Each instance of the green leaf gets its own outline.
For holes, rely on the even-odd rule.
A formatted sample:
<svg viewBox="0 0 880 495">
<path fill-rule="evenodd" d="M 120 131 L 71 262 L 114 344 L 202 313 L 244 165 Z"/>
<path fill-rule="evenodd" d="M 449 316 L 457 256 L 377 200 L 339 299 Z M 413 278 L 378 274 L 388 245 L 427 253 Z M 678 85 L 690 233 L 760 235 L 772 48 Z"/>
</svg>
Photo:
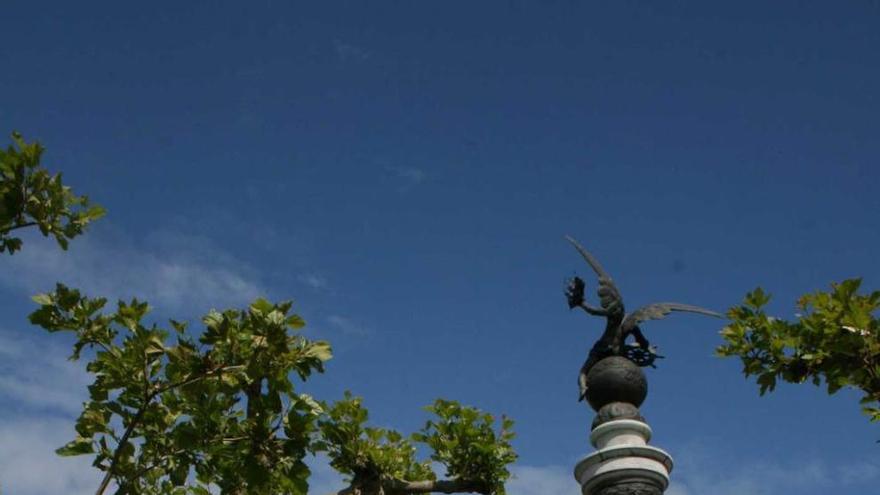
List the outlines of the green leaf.
<svg viewBox="0 0 880 495">
<path fill-rule="evenodd" d="M 263 298 L 259 298 L 250 305 L 250 311 L 256 313 L 260 314 L 265 315 L 272 311 L 275 306 Z"/>
<path fill-rule="evenodd" d="M 32 300 L 38 304 L 42 306 L 53 305 L 53 300 L 51 296 L 47 294 L 36 294 L 38 295 L 32 296 Z"/>
<path fill-rule="evenodd" d="M 93 453 L 94 451 L 92 439 L 79 437 L 56 450 L 56 454 L 60 456 L 73 456 Z"/>
<path fill-rule="evenodd" d="M 312 357 L 319 359 L 321 361 L 329 361 L 332 357 L 332 351 L 329 343 L 322 341 L 312 343 L 306 350 L 306 355 Z"/>
<path fill-rule="evenodd" d="M 170 480 L 173 486 L 180 486 L 184 485 L 187 479 L 189 472 L 189 466 L 186 464 L 180 464 L 171 471 L 170 476 Z"/>
</svg>

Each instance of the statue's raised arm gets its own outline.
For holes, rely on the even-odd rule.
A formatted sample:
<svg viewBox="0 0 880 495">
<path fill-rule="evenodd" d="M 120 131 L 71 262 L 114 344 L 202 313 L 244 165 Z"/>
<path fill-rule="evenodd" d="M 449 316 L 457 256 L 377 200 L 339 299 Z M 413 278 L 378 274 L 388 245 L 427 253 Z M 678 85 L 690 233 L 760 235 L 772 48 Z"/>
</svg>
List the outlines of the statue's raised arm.
<svg viewBox="0 0 880 495">
<path fill-rule="evenodd" d="M 573 238 L 566 236 L 567 240 L 571 243 L 587 262 L 598 276 L 598 287 L 597 294 L 600 301 L 601 309 L 591 306 L 585 302 L 584 295 L 585 282 L 578 277 L 574 277 L 569 283 L 566 294 L 570 308 L 580 307 L 591 315 L 610 317 L 619 315 L 622 319 L 624 311 L 623 300 L 615 284 L 596 258 L 584 248 Z"/>
</svg>

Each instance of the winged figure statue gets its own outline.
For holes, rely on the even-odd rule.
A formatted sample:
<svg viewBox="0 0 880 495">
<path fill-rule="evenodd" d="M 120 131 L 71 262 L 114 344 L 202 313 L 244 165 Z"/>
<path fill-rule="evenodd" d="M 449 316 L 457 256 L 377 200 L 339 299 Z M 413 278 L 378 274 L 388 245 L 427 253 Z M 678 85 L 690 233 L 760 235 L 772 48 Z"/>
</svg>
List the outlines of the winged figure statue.
<svg viewBox="0 0 880 495">
<path fill-rule="evenodd" d="M 586 377 L 592 366 L 602 359 L 609 356 L 623 356 L 642 366 L 652 366 L 655 359 L 662 356 L 657 355 L 656 350 L 644 336 L 639 326 L 644 321 L 663 318 L 672 312 L 688 312 L 717 317 L 723 317 L 719 313 L 696 306 L 671 302 L 649 304 L 630 313 L 626 313 L 623 300 L 613 281 L 595 257 L 586 250 L 573 238 L 566 236 L 598 276 L 598 295 L 600 307 L 591 306 L 585 300 L 584 292 L 586 284 L 580 277 L 574 277 L 569 281 L 565 292 L 570 309 L 579 307 L 591 315 L 605 317 L 607 321 L 605 331 L 592 348 L 580 371 L 578 380 L 580 392 L 579 402 L 585 399 L 587 390 Z M 632 334 L 636 344 L 627 344 L 626 340 Z"/>
</svg>

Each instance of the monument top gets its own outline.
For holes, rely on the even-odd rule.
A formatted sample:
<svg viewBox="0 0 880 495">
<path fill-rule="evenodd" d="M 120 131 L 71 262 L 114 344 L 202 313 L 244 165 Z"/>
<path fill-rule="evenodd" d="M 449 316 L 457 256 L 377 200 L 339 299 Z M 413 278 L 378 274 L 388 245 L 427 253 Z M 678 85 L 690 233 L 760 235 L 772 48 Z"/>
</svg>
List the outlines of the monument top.
<svg viewBox="0 0 880 495">
<path fill-rule="evenodd" d="M 617 360 L 607 366 L 618 370 L 614 374 L 623 374 L 634 380 L 635 388 L 641 387 L 645 390 L 636 406 L 643 402 L 647 387 L 644 376 L 638 368 L 640 366 L 651 366 L 659 356 L 642 333 L 639 324 L 647 320 L 663 318 L 672 312 L 689 312 L 718 317 L 723 317 L 719 313 L 696 306 L 671 302 L 649 304 L 630 313 L 626 313 L 622 296 L 611 278 L 594 256 L 585 249 L 573 238 L 566 236 L 567 240 L 572 243 L 598 277 L 598 286 L 597 293 L 601 307 L 594 307 L 587 303 L 584 295 L 586 284 L 580 277 L 575 276 L 568 282 L 565 293 L 570 309 L 578 307 L 594 316 L 606 317 L 606 329 L 593 346 L 579 373 L 579 400 L 586 399 L 598 411 L 604 404 L 598 404 L 606 399 L 599 398 L 606 393 L 598 394 L 588 393 L 591 380 L 587 378 L 593 367 L 603 360 L 610 357 L 620 357 L 638 366 L 625 367 Z M 635 344 L 627 344 L 626 340 L 631 335 L 635 338 Z M 635 369 L 640 373 L 636 374 L 631 368 Z M 643 385 L 636 384 L 640 380 Z"/>
</svg>

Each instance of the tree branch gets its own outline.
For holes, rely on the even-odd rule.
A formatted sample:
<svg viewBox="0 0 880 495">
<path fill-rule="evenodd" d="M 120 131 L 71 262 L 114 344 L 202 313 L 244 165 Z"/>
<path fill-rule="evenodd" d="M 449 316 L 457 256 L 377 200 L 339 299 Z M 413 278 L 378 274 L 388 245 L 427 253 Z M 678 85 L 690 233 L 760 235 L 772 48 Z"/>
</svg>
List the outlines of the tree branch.
<svg viewBox="0 0 880 495">
<path fill-rule="evenodd" d="M 140 421 L 149 405 L 149 400 L 140 407 L 132 420 L 129 424 L 117 445 L 112 458 L 105 475 L 95 495 L 102 495 L 111 481 L 115 467 L 121 455 L 123 446 L 127 443 L 130 436 L 134 429 Z"/>
<path fill-rule="evenodd" d="M 38 225 L 38 222 L 32 221 L 31 222 L 27 222 L 14 225 L 8 228 L 0 229 L 0 235 L 4 235 L 9 233 L 14 230 Z"/>
<path fill-rule="evenodd" d="M 200 380 L 213 376 L 227 370 L 241 367 L 239 366 L 231 366 L 227 367 L 219 367 L 209 371 L 204 374 L 184 380 L 180 382 L 168 384 L 157 388 L 145 395 L 144 400 L 144 404 L 140 407 L 118 442 L 109 466 L 103 479 L 95 495 L 103 495 L 112 478 L 115 467 L 122 453 L 122 448 L 127 442 L 134 429 L 138 424 L 142 418 L 146 410 L 154 398 L 166 391 L 193 383 Z"/>
<path fill-rule="evenodd" d="M 203 379 L 212 377 L 221 374 L 226 371 L 243 368 L 243 365 L 238 365 L 234 366 L 230 366 L 214 368 L 201 375 L 195 376 L 179 382 L 166 384 L 156 389 L 152 396 L 159 395 L 167 391 L 194 383 Z"/>
<path fill-rule="evenodd" d="M 182 449 L 164 455 L 159 458 L 156 462 L 143 467 L 136 472 L 128 481 L 128 485 L 130 485 L 136 480 L 150 471 L 159 467 L 170 457 L 184 452 L 186 451 Z M 127 485 L 123 485 L 124 488 Z"/>
<path fill-rule="evenodd" d="M 386 494 L 391 494 L 444 493 L 448 494 L 457 493 L 482 493 L 485 489 L 485 484 L 471 481 L 455 479 L 457 480 L 436 480 L 412 481 L 392 480 L 383 484 Z"/>
<path fill-rule="evenodd" d="M 335 495 L 376 495 L 380 493 L 387 495 L 400 495 L 442 493 L 448 494 L 459 493 L 487 493 L 485 483 L 457 479 L 453 480 L 436 480 L 408 481 L 393 479 L 381 482 L 381 491 L 360 486 L 354 484 L 340 491 Z"/>
</svg>

